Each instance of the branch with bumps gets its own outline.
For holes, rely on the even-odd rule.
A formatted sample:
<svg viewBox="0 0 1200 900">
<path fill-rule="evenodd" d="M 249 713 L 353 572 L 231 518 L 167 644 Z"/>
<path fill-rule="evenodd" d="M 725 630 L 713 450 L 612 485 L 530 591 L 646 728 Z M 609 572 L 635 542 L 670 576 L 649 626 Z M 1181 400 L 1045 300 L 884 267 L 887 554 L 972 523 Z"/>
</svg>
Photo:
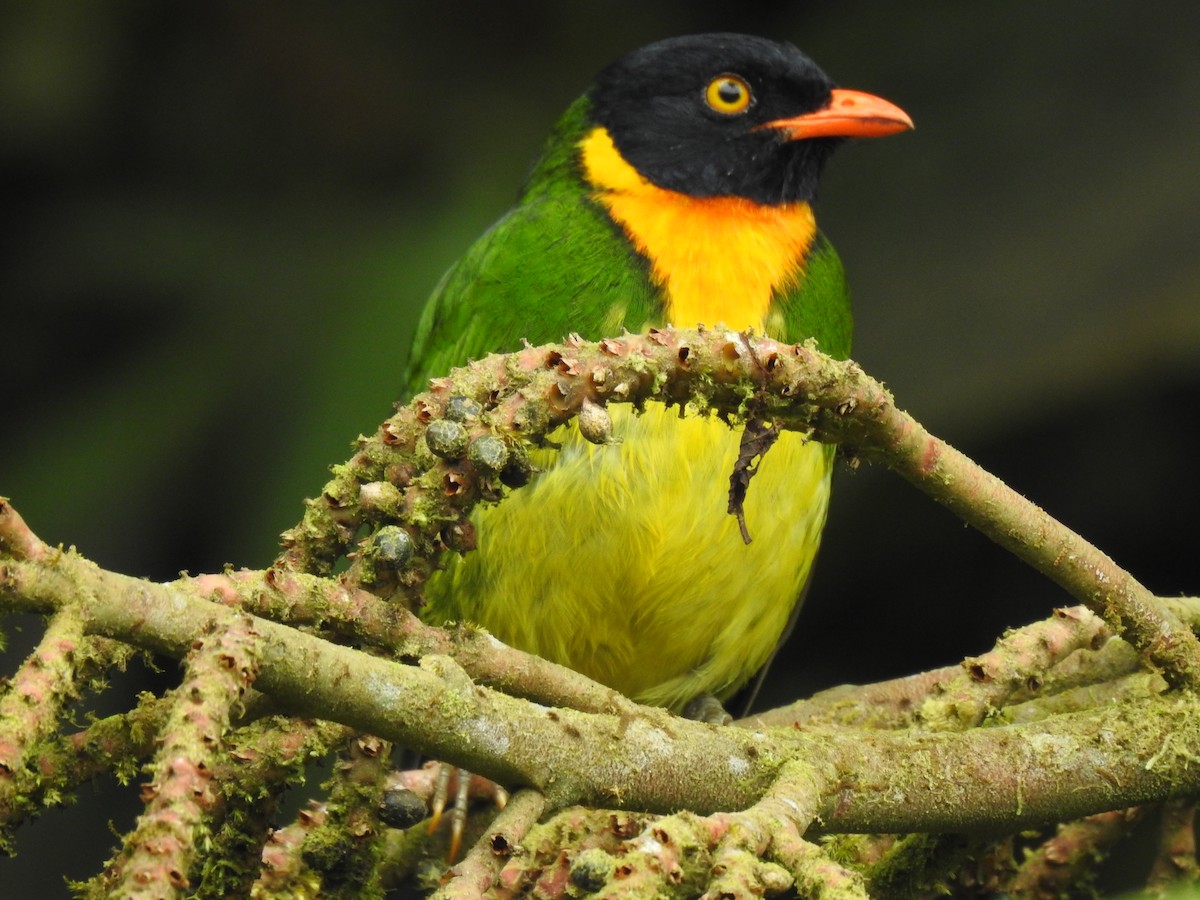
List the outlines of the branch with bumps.
<svg viewBox="0 0 1200 900">
<path fill-rule="evenodd" d="M 87 886 L 85 896 L 158 897 L 166 886 L 176 890 L 189 886 L 188 872 L 207 839 L 211 809 L 217 802 L 217 789 L 213 779 L 234 707 L 253 681 L 258 667 L 258 637 L 251 618 L 243 613 L 218 624 L 194 644 L 187 657 L 184 681 L 160 735 L 161 744 L 151 769 L 151 780 L 141 788 L 146 809 L 103 875 Z"/>
<path fill-rule="evenodd" d="M 895 404 L 891 394 L 853 362 L 830 359 L 809 345 L 788 345 L 738 332 L 668 328 L 592 343 L 573 338 L 562 344 L 487 357 L 432 383 L 431 388 L 384 422 L 373 438 L 360 438 L 358 452 L 335 472 L 318 498 L 309 501 L 304 521 L 286 533 L 279 567 L 324 573 L 347 552 L 355 559 L 350 579 L 382 595 L 415 598 L 440 551 L 470 549 L 474 535 L 467 514 L 478 501 L 497 498 L 503 486 L 528 476 L 527 447 L 579 414 L 584 436 L 604 442 L 612 429 L 603 408 L 608 402 L 659 403 L 714 410 L 730 421 L 768 420 L 781 429 L 803 431 L 824 442 L 847 445 L 862 457 L 883 463 L 1050 579 L 1111 624 L 1175 686 L 1200 687 L 1200 641 L 1139 582 L 1104 553 L 927 430 Z M 373 533 L 354 543 L 364 525 Z"/>
<path fill-rule="evenodd" d="M 0 499 L 0 610 L 47 613 L 53 624 L 13 683 L 67 699 L 84 677 L 65 647 L 96 640 L 188 659 L 191 684 L 87 732 L 116 735 L 101 758 L 71 758 L 95 742 L 56 739 L 61 700 L 21 718 L 13 690 L 0 703 L 5 772 L 19 795 L 50 797 L 103 766 L 128 769 L 156 748 L 127 723 L 157 729 L 159 749 L 145 815 L 102 885 L 166 867 L 162 891 L 218 896 L 234 883 L 269 897 L 282 884 L 373 893 L 411 868 L 413 841 L 384 814 L 386 757 L 362 750 L 395 741 L 522 790 L 442 887 L 443 896 L 510 895 L 533 886 L 546 897 L 584 890 L 741 897 L 799 887 L 812 896 L 857 897 L 903 880 L 896 861 L 916 858 L 912 841 L 814 842 L 821 835 L 849 832 L 1008 833 L 1200 793 L 1192 762 L 1200 752 L 1200 707 L 1190 691 L 1200 674 L 1196 602 L 1157 599 L 1109 558 L 921 427 L 853 363 L 734 331 L 663 329 L 591 344 L 576 340 L 480 360 L 441 379 L 365 437 L 285 537 L 281 556 L 268 571 L 229 571 L 156 584 L 102 570 L 72 551 L 49 547 Z M 873 686 L 839 689 L 727 728 L 688 721 L 634 703 L 578 674 L 514 650 L 468 628 L 437 630 L 415 618 L 422 585 L 443 552 L 469 552 L 475 540 L 468 515 L 476 503 L 498 501 L 530 477 L 529 451 L 573 418 L 588 440 L 608 441 L 612 402 L 673 404 L 761 430 L 800 430 L 893 469 L 1058 583 L 1083 605 L 1003 637 L 992 651 L 956 667 Z M 296 825 L 270 835 L 261 816 L 234 876 L 218 879 L 197 857 L 202 835 L 226 850 L 246 841 L 227 827 L 253 809 L 246 790 L 217 803 L 204 787 L 163 791 L 179 779 L 236 765 L 240 748 L 262 747 L 264 795 L 273 807 L 300 746 L 275 739 L 304 734 L 302 755 L 351 748 L 323 804 L 304 811 Z M 910 878 L 942 880 L 969 855 L 956 843 L 936 844 Z M 1195 872 L 1181 826 L 1163 830 L 1174 865 L 1156 867 L 1156 879 Z M 1122 833 L 1082 823 L 1067 829 L 1074 862 Z M 144 858 L 146 827 L 182 822 L 169 852 Z M 210 640 L 242 642 L 246 661 L 215 672 L 211 661 L 244 657 L 205 650 Z M 1003 842 L 972 844 L 970 854 L 1000 860 L 1012 848 Z M 3 820 L 12 828 L 32 811 L 9 803 Z M 252 680 L 261 702 L 236 704 Z M 52 760 L 42 778 L 33 761 Z"/>
</svg>

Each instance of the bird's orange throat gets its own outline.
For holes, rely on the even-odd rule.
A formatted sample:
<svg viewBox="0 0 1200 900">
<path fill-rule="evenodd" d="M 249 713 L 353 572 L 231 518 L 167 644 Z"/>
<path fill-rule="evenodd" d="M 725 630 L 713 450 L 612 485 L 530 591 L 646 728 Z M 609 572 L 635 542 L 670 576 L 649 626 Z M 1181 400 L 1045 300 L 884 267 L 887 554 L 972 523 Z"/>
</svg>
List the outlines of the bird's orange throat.
<svg viewBox="0 0 1200 900">
<path fill-rule="evenodd" d="M 584 175 L 596 190 L 595 196 L 651 265 L 654 280 L 664 290 L 666 321 L 682 326 L 723 324 L 736 329 L 756 328 L 774 332 L 769 313 L 774 294 L 802 278 L 805 256 L 816 234 L 816 224 L 810 204 L 802 202 L 768 206 L 737 197 L 697 198 L 655 186 L 641 176 L 619 153 L 606 129 L 597 126 L 580 142 Z"/>
</svg>

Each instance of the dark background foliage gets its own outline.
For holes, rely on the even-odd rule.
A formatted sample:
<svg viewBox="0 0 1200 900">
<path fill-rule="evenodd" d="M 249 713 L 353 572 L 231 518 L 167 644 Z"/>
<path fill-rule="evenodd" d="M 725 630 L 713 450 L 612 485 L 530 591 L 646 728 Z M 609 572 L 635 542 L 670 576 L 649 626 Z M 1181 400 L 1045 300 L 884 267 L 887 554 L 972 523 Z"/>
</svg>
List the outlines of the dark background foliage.
<svg viewBox="0 0 1200 900">
<path fill-rule="evenodd" d="M 1199 494 L 1193 458 L 1200 408 L 1200 74 L 1200 6 L 1190 2 L 842 2 L 704 3 L 319 3 L 83 4 L 45 0 L 0 9 L 0 178 L 3 182 L 0 341 L 4 390 L 0 419 L 0 487 L 46 540 L 74 544 L 105 567 L 161 580 L 232 564 L 261 567 L 356 433 L 372 430 L 393 402 L 415 315 L 437 277 L 509 202 L 551 122 L 606 61 L 643 42 L 688 31 L 741 30 L 794 41 L 841 83 L 886 95 L 914 115 L 916 133 L 843 149 L 826 175 L 818 218 L 843 255 L 856 294 L 857 358 L 921 420 L 1100 545 L 1160 593 L 1200 590 L 1194 511 Z M 767 701 L 780 701 L 833 684 L 899 675 L 980 653 L 1003 628 L 1040 617 L 1066 597 L 884 471 L 841 472 L 818 575 L 797 634 L 778 665 Z M 111 840 L 104 821 L 126 830 L 135 808 L 100 785 L 79 812 L 49 812 L 20 841 L 18 859 L 0 863 L 0 887 L 61 891 L 61 875 L 94 872 Z"/>
</svg>

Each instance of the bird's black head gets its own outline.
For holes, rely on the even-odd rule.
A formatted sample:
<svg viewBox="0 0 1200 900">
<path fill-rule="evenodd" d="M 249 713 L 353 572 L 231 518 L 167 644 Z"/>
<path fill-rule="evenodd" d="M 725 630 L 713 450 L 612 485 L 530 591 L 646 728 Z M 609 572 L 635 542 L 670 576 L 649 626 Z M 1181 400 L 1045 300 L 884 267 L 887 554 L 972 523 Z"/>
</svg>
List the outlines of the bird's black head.
<svg viewBox="0 0 1200 900">
<path fill-rule="evenodd" d="M 867 94 L 836 90 L 832 81 L 814 62 L 792 45 L 740 34 L 708 34 L 669 39 L 643 47 L 611 63 L 599 75 L 590 95 L 593 121 L 607 129 L 618 151 L 643 177 L 659 187 L 698 197 L 740 196 L 766 205 L 813 199 L 823 164 L 832 148 L 845 137 L 892 133 L 912 126 L 907 116 L 893 105 Z"/>
</svg>

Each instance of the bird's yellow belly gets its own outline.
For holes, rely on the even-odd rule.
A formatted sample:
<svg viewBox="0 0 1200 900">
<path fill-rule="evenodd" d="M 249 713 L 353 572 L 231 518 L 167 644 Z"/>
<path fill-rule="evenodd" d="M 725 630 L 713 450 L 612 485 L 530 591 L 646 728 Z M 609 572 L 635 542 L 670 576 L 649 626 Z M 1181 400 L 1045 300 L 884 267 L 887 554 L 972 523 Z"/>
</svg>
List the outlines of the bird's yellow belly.
<svg viewBox="0 0 1200 900">
<path fill-rule="evenodd" d="M 726 699 L 767 661 L 790 616 L 811 567 L 827 511 L 832 449 L 785 432 L 763 460 L 749 488 L 744 511 L 753 543 L 744 544 L 735 518 L 726 512 L 729 477 L 737 457 L 740 434 L 708 415 L 685 417 L 653 403 L 639 416 L 624 407 L 612 407 L 616 440 L 602 447 L 585 442 L 572 424 L 562 431 L 562 451 L 546 459 L 547 471 L 499 504 L 477 511 L 478 550 L 453 560 L 429 581 L 427 618 L 437 621 L 460 620 L 482 625 L 504 642 L 568 666 L 641 701 L 677 709 L 706 691 Z"/>
</svg>

